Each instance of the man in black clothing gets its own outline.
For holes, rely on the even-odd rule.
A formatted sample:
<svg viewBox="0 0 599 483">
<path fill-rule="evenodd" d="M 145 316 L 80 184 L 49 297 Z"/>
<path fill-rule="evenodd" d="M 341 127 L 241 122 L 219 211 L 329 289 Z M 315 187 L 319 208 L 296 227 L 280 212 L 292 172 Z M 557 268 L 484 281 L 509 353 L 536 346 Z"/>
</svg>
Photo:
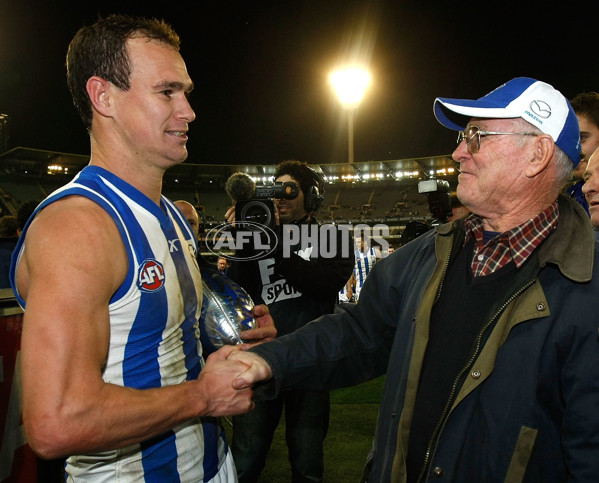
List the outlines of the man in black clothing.
<svg viewBox="0 0 599 483">
<path fill-rule="evenodd" d="M 266 303 L 277 323 L 278 335 L 289 334 L 319 316 L 334 311 L 338 293 L 350 276 L 354 265 L 352 243 L 350 234 L 330 225 L 319 226 L 313 215 L 322 202 L 323 187 L 321 178 L 303 162 L 285 161 L 278 166 L 275 174 L 276 182 L 294 182 L 300 187 L 297 198 L 275 200 L 280 225 L 276 227 L 279 242 L 274 253 L 255 261 L 233 261 L 229 273 L 230 277 L 247 290 L 255 303 Z M 261 471 L 284 406 L 286 419 L 286 437 L 294 481 L 321 481 L 323 473 L 323 443 L 328 427 L 330 402 L 328 391 L 292 390 L 270 401 L 256 403 L 256 409 L 249 413 L 233 419 L 233 433 L 232 450 L 240 482 L 257 481 Z"/>
</svg>

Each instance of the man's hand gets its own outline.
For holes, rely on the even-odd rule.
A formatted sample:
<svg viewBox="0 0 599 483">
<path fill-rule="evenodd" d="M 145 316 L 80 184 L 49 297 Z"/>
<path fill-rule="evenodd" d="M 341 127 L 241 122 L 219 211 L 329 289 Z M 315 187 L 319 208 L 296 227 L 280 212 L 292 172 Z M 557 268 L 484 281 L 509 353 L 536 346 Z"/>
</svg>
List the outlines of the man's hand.
<svg viewBox="0 0 599 483">
<path fill-rule="evenodd" d="M 235 205 L 233 205 L 227 210 L 225 214 L 225 218 L 227 222 L 233 225 L 235 224 Z"/>
<path fill-rule="evenodd" d="M 253 308 L 253 314 L 257 323 L 257 328 L 252 329 L 241 332 L 241 337 L 245 340 L 252 342 L 242 344 L 241 349 L 246 350 L 255 345 L 272 340 L 276 337 L 277 331 L 273 320 L 266 305 L 258 305 Z"/>
<path fill-rule="evenodd" d="M 232 381 L 232 388 L 239 390 L 246 390 L 255 384 L 262 381 L 266 381 L 272 378 L 273 374 L 270 366 L 265 360 L 255 353 L 242 350 L 240 346 L 226 346 L 217 352 L 226 353 L 227 361 L 235 361 L 246 365 L 246 370 L 238 374 Z"/>
<path fill-rule="evenodd" d="M 240 374 L 244 374 L 249 367 L 242 362 L 227 358 L 231 346 L 225 346 L 209 356 L 204 367 L 201 371 L 197 381 L 201 384 L 201 393 L 197 397 L 203 399 L 202 415 L 211 416 L 226 416 L 240 414 L 253 409 L 252 394 L 250 386 L 246 384 L 242 389 L 236 382 Z"/>
</svg>

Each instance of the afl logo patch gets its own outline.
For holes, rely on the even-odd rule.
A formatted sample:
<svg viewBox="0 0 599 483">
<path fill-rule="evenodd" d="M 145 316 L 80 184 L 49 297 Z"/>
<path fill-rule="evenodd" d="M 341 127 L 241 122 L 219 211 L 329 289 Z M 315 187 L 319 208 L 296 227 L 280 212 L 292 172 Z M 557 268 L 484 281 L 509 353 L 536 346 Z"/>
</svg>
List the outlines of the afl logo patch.
<svg viewBox="0 0 599 483">
<path fill-rule="evenodd" d="M 138 285 L 141 290 L 147 292 L 155 292 L 161 290 L 164 285 L 164 269 L 161 263 L 152 259 L 146 259 L 140 268 L 138 278 Z"/>
</svg>

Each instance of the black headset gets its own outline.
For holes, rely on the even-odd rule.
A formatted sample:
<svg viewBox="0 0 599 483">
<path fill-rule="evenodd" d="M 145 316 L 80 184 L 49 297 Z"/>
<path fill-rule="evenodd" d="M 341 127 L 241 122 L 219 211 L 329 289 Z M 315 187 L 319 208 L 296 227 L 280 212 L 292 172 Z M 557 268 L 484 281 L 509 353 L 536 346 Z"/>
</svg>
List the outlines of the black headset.
<svg viewBox="0 0 599 483">
<path fill-rule="evenodd" d="M 314 212 L 318 210 L 322 204 L 324 197 L 324 180 L 320 174 L 311 168 L 307 167 L 311 177 L 312 177 L 313 183 L 304 195 L 304 207 L 307 213 Z"/>
</svg>

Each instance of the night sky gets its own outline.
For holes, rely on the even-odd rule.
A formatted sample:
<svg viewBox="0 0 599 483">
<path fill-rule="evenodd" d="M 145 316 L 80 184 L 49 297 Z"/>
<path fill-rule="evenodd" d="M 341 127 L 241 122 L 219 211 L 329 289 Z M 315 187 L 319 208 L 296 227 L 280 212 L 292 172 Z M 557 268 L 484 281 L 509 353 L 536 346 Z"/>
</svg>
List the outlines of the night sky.
<svg viewBox="0 0 599 483">
<path fill-rule="evenodd" d="M 188 162 L 203 164 L 273 164 L 286 159 L 298 159 L 312 163 L 346 162 L 347 158 L 347 117 L 327 79 L 330 72 L 345 60 L 359 58 L 368 63 L 373 80 L 355 116 L 355 161 L 400 159 L 452 153 L 456 135 L 436 123 L 431 108 L 436 96 L 477 98 L 515 76 L 531 76 L 550 83 L 570 98 L 582 91 L 599 91 L 599 62 L 596 55 L 599 26 L 593 2 L 560 2 L 553 7 L 546 2 L 343 1 L 339 0 L 159 2 L 158 6 L 147 6 L 147 2 L 109 2 L 0 0 L 0 112 L 10 115 L 11 145 L 70 153 L 89 154 L 88 138 L 73 106 L 66 86 L 64 60 L 68 43 L 80 25 L 92 22 L 99 14 L 124 13 L 162 18 L 171 24 L 183 39 L 181 51 L 196 87 L 190 99 L 198 119 L 191 124 Z"/>
</svg>

